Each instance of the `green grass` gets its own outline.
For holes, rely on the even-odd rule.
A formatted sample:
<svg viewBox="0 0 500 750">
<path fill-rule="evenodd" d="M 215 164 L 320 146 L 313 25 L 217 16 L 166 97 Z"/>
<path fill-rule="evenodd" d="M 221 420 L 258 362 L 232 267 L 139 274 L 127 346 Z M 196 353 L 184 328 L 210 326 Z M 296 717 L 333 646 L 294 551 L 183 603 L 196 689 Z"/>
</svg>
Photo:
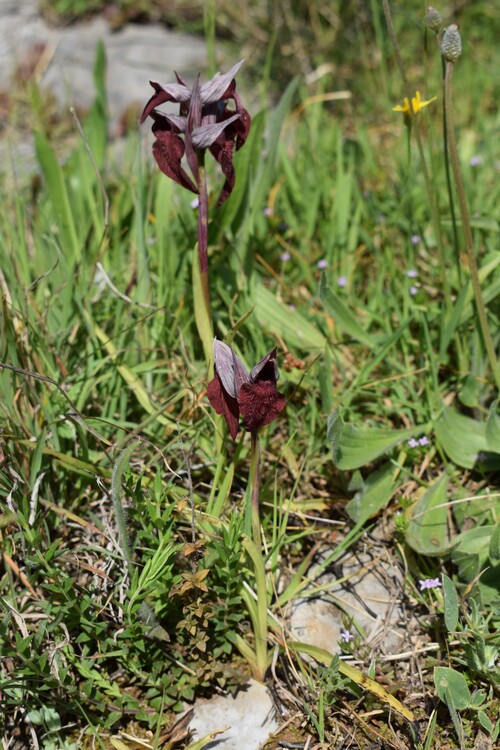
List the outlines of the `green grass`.
<svg viewBox="0 0 500 750">
<path fill-rule="evenodd" d="M 95 167 L 84 143 L 76 139 L 63 163 L 36 106 L 32 120 L 41 185 L 20 183 L 7 167 L 2 175 L 0 213 L 0 545 L 3 556 L 0 592 L 2 734 L 27 747 L 36 735 L 42 748 L 68 748 L 82 733 L 110 748 L 109 735 L 121 729 L 159 741 L 184 702 L 221 688 L 234 691 L 249 674 L 260 674 L 279 643 L 278 676 L 288 675 L 307 724 L 297 734 L 336 748 L 334 737 L 354 728 L 357 747 L 367 747 L 380 735 L 389 747 L 430 748 L 472 747 L 479 728 L 495 742 L 499 725 L 500 420 L 497 391 L 479 327 L 459 219 L 454 240 L 444 166 L 439 56 L 433 39 L 424 35 L 417 2 L 395 18 L 411 88 L 439 100 L 417 115 L 443 235 L 443 276 L 427 191 L 413 134 L 408 148 L 403 118 L 391 108 L 405 96 L 378 4 L 363 9 L 328 57 L 321 56 L 334 29 L 325 22 L 326 5 L 307 3 L 300 9 L 307 32 L 302 40 L 315 63 L 331 62 L 334 72 L 306 85 L 302 72 L 284 88 L 277 106 L 255 111 L 249 139 L 236 158 L 236 189 L 227 203 L 210 214 L 210 283 L 215 330 L 251 365 L 277 344 L 286 412 L 262 433 L 261 506 L 264 552 L 252 547 L 246 503 L 251 456 L 249 435 L 241 432 L 234 446 L 206 400 L 207 367 L 194 316 L 192 283 L 196 222 L 190 196 L 142 159 L 137 134 L 129 135 L 124 164 L 115 166 L 106 138 L 105 61 L 99 50 L 96 59 L 96 102 L 82 124 Z M 371 528 L 383 529 L 390 556 L 406 567 L 405 607 L 419 617 L 421 642 L 437 644 L 407 671 L 358 641 L 355 665 L 290 642 L 284 608 L 301 594 L 316 544 L 325 568 L 352 545 L 366 544 Z M 465 52 L 454 73 L 457 134 L 489 331 L 498 351 L 500 199 L 496 65 L 488 5 L 475 2 L 460 18 Z M 442 588 L 419 592 L 418 580 L 442 576 Z M 350 89 L 352 98 L 331 103 L 325 95 L 341 87 Z M 311 652 L 324 667 L 314 670 L 299 655 Z M 209 172 L 212 198 L 218 194 L 220 175 Z M 276 49 L 271 68 L 282 60 L 288 77 L 287 57 Z M 341 535 L 333 535 L 324 521 L 340 521 Z M 400 713 L 404 706 L 414 712 L 414 725 Z M 288 570 L 284 588 L 277 591 L 278 575 Z M 468 163 L 479 153 L 480 167 Z"/>
</svg>

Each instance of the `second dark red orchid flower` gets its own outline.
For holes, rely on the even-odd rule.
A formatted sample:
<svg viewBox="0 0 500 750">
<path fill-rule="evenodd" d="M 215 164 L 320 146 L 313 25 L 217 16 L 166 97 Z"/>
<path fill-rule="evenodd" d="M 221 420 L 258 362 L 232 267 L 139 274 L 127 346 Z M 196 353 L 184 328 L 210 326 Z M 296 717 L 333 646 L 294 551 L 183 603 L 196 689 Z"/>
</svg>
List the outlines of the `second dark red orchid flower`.
<svg viewBox="0 0 500 750">
<path fill-rule="evenodd" d="M 202 162 L 204 151 L 208 149 L 219 163 L 225 178 L 225 182 L 218 200 L 218 206 L 227 199 L 234 187 L 235 177 L 233 162 L 233 151 L 242 147 L 248 135 L 251 120 L 236 91 L 235 75 L 243 64 L 242 60 L 224 74 L 217 73 L 210 81 L 200 85 L 198 76 L 191 90 L 178 75 L 176 83 L 162 84 L 154 81 L 150 82 L 155 91 L 143 110 L 141 123 L 149 116 L 154 120 L 152 129 L 156 139 L 152 149 L 155 159 L 162 172 L 182 186 L 195 193 L 199 193 L 199 167 Z M 172 115 L 160 112 L 156 108 L 167 102 L 174 102 L 180 105 L 179 115 Z M 185 154 L 194 182 L 182 166 L 181 161 Z M 227 109 L 228 100 L 234 100 L 235 110 Z"/>
<path fill-rule="evenodd" d="M 237 436 L 240 414 L 243 419 L 243 425 L 246 430 L 252 432 L 274 421 L 287 404 L 284 395 L 277 391 L 276 384 L 280 374 L 276 364 L 276 348 L 270 351 L 249 373 L 241 360 L 228 345 L 216 339 L 214 343 L 214 356 L 215 374 L 207 389 L 207 395 L 210 403 L 217 413 L 223 415 L 226 420 L 232 439 Z"/>
</svg>

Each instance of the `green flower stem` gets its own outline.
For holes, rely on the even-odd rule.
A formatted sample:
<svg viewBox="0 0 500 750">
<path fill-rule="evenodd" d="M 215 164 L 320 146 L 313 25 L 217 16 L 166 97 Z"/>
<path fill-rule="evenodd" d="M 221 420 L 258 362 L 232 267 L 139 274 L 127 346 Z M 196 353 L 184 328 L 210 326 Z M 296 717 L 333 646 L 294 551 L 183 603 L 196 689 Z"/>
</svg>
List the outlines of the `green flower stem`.
<svg viewBox="0 0 500 750">
<path fill-rule="evenodd" d="M 453 62 L 447 62 L 444 82 L 446 122 L 448 147 L 457 194 L 465 242 L 465 246 L 481 331 L 487 355 L 496 385 L 500 391 L 500 371 L 488 323 L 486 310 L 482 294 L 473 242 L 472 231 L 460 166 L 453 125 L 452 86 Z"/>
<path fill-rule="evenodd" d="M 411 111 L 409 115 L 412 120 L 425 183 L 430 205 L 431 217 L 436 237 L 439 263 L 446 309 L 451 308 L 451 300 L 443 246 L 442 232 L 439 217 L 437 200 L 435 194 L 426 161 L 417 113 Z M 397 64 L 403 83 L 404 93 L 412 110 L 412 92 L 406 74 L 395 32 L 388 0 L 383 0 L 382 4 L 389 34 L 393 46 Z"/>
<path fill-rule="evenodd" d="M 447 188 L 451 219 L 452 223 L 453 239 L 457 269 L 457 275 L 460 285 L 462 282 L 462 271 L 460 263 L 460 258 L 458 236 L 457 225 L 455 213 L 455 207 L 452 189 L 450 169 L 449 158 L 446 107 L 443 107 L 443 134 L 445 161 L 445 171 Z M 443 93 L 444 87 L 446 68 L 446 61 L 442 56 L 443 76 Z M 440 48 L 440 41 L 438 44 Z"/>
<path fill-rule="evenodd" d="M 249 477 L 251 496 L 251 509 L 252 531 L 253 541 L 257 549 L 261 550 L 260 517 L 259 510 L 260 488 L 260 443 L 257 429 L 251 432 L 251 454 L 250 477 Z"/>
<path fill-rule="evenodd" d="M 408 220 L 408 230 L 409 228 L 407 244 L 409 245 L 410 243 L 409 237 L 411 233 L 411 228 L 413 225 L 413 196 L 411 188 L 411 182 L 413 177 L 412 166 L 411 138 L 412 126 L 411 117 L 405 115 L 405 124 L 407 148 L 407 170 L 404 176 L 404 194 L 407 196 L 405 204 L 405 210 Z M 413 259 L 409 264 L 413 266 Z"/>
</svg>

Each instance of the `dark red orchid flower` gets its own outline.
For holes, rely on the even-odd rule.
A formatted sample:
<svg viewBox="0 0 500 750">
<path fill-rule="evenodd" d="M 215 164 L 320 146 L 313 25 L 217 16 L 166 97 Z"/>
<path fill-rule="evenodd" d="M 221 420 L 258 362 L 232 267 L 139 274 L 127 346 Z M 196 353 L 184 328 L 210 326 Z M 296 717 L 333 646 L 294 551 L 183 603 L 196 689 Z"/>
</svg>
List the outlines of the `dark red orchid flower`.
<svg viewBox="0 0 500 750">
<path fill-rule="evenodd" d="M 249 373 L 240 359 L 228 345 L 214 339 L 214 351 L 215 376 L 208 385 L 207 395 L 211 405 L 218 414 L 222 414 L 225 418 L 232 438 L 235 439 L 238 430 L 239 416 L 243 416 L 243 426 L 247 431 L 252 432 L 271 423 L 285 407 L 286 403 L 284 395 L 276 390 L 276 384 L 280 374 L 276 364 L 276 348 L 270 351 Z"/>
<path fill-rule="evenodd" d="M 218 206 L 228 198 L 234 186 L 235 178 L 233 163 L 233 152 L 243 146 L 249 131 L 251 119 L 248 113 L 243 107 L 236 90 L 235 76 L 244 61 L 240 61 L 225 74 L 218 73 L 209 81 L 200 86 L 199 75 L 191 90 L 176 73 L 177 82 L 168 84 L 150 81 L 155 92 L 146 105 L 141 117 L 141 124 L 149 116 L 154 120 L 152 129 L 156 139 L 153 148 L 154 157 L 161 171 L 179 184 L 195 193 L 199 193 L 199 166 L 202 162 L 204 151 L 208 149 L 219 163 L 226 180 L 218 200 Z M 171 115 L 160 112 L 156 108 L 167 102 L 174 102 L 180 105 L 179 115 Z M 193 181 L 180 164 L 184 154 L 195 181 Z M 233 100 L 236 109 L 231 110 L 226 107 L 229 100 Z"/>
</svg>

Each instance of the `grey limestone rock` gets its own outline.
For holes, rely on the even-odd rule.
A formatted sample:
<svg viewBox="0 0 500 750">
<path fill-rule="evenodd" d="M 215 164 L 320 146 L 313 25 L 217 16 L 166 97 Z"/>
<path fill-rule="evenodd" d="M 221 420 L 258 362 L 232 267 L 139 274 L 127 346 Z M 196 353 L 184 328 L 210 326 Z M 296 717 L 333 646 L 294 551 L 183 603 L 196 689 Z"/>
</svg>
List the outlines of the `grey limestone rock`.
<svg viewBox="0 0 500 750">
<path fill-rule="evenodd" d="M 13 0 L 0 0 L 0 74 L 1 88 L 6 91 L 16 69 L 37 45 L 45 45 L 39 67 L 40 85 L 52 91 L 62 106 L 73 105 L 84 108 L 91 105 L 94 94 L 92 74 L 97 41 L 101 40 L 105 46 L 107 58 L 107 85 L 110 119 L 113 124 L 131 104 L 143 105 L 150 96 L 149 79 L 173 81 L 173 70 L 190 79 L 206 66 L 206 50 L 204 40 L 164 28 L 159 24 L 145 25 L 128 24 L 118 31 L 113 31 L 103 16 L 59 28 L 51 27 L 38 13 L 37 3 L 32 0 L 17 2 Z"/>
</svg>

